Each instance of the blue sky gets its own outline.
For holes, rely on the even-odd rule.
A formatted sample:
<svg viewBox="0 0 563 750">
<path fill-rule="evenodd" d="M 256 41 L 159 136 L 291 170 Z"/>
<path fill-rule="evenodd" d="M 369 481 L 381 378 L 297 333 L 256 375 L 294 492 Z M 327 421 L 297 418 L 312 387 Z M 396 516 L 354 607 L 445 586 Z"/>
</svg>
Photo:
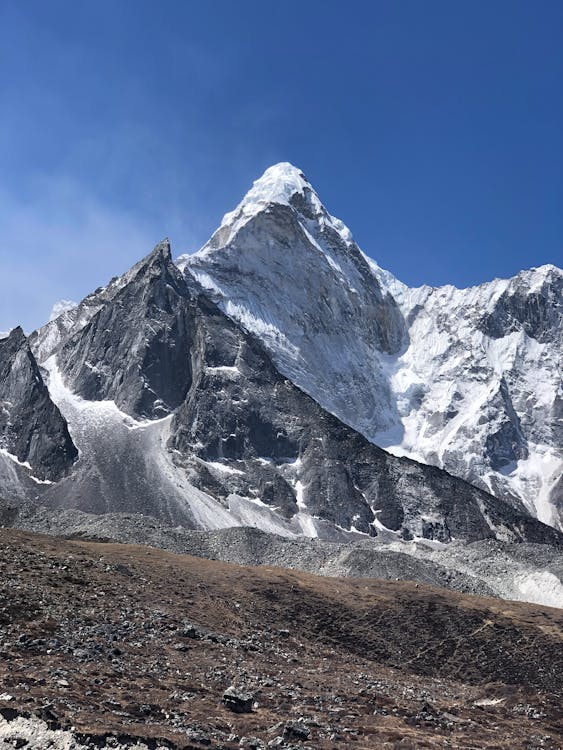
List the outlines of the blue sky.
<svg viewBox="0 0 563 750">
<path fill-rule="evenodd" d="M 406 282 L 465 286 L 549 262 L 561 265 L 563 249 L 563 3 L 558 0 L 485 0 L 287 1 L 282 3 L 169 0 L 0 1 L 0 330 L 22 323 L 28 331 L 44 321 L 57 298 L 78 299 L 127 268 L 167 234 L 177 255 L 197 249 L 267 166 L 287 159 L 303 169 L 329 210 L 348 224 L 363 250 Z"/>
</svg>

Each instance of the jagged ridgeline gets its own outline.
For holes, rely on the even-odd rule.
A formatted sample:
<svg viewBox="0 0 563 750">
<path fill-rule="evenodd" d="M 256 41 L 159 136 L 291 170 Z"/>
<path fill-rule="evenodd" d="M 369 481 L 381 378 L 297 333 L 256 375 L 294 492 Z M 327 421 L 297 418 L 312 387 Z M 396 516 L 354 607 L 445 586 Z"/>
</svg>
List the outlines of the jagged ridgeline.
<svg viewBox="0 0 563 750">
<path fill-rule="evenodd" d="M 144 513 L 168 523 L 203 529 L 250 525 L 285 535 L 317 536 L 329 539 L 358 535 L 396 534 L 397 539 L 419 537 L 447 542 L 453 538 L 471 541 L 495 537 L 509 541 L 560 542 L 561 535 L 525 512 L 441 469 L 389 454 L 327 410 L 283 372 L 265 344 L 235 316 L 220 308 L 188 267 L 183 273 L 174 263 L 166 240 L 133 268 L 30 337 L 31 344 L 47 376 L 51 398 L 68 423 L 73 448 L 80 456 L 63 479 L 33 488 L 33 496 L 49 507 L 74 508 L 100 513 L 126 511 Z M 396 351 L 405 333 L 400 311 L 388 293 L 377 293 L 378 285 L 366 263 L 362 270 L 367 294 L 371 284 L 378 345 L 389 353 Z M 18 492 L 22 500 L 31 496 L 23 480 Z M 22 476 L 28 469 L 12 462 Z"/>
<path fill-rule="evenodd" d="M 0 497 L 19 506 L 32 501 L 59 513 L 72 508 L 96 514 L 142 513 L 165 525 L 207 530 L 251 525 L 287 537 L 301 536 L 342 541 L 375 537 L 388 543 L 422 539 L 442 543 L 491 539 L 560 545 L 559 516 L 561 426 L 557 366 L 561 337 L 561 272 L 551 265 L 472 289 L 408 289 L 363 254 L 342 222 L 329 214 L 302 173 L 288 163 L 269 168 L 199 253 L 173 261 L 167 240 L 129 270 L 73 307 L 65 304 L 60 315 L 26 339 L 20 328 L 0 341 Z"/>
</svg>

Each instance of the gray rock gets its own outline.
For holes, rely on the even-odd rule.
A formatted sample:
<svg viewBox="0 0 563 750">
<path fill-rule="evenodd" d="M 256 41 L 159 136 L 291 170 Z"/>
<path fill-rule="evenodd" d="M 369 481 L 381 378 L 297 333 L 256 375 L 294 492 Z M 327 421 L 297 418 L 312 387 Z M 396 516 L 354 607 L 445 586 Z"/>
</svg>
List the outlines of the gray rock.
<svg viewBox="0 0 563 750">
<path fill-rule="evenodd" d="M 0 446 L 22 463 L 29 463 L 34 476 L 41 480 L 57 481 L 68 473 L 78 455 L 69 433 L 66 421 L 51 399 L 37 363 L 22 330 L 19 326 L 13 330 L 7 338 L 0 340 Z"/>
<path fill-rule="evenodd" d="M 135 511 L 190 528 L 216 524 L 192 513 L 191 497 L 198 504 L 197 489 L 223 506 L 236 524 L 251 508 L 257 524 L 274 525 L 290 534 L 303 533 L 302 516 L 304 510 L 319 537 L 343 539 L 347 532 L 375 535 L 382 526 L 410 538 L 419 536 L 446 542 L 454 537 L 470 541 L 500 535 L 510 540 L 555 541 L 558 534 L 519 511 L 443 471 L 386 453 L 323 408 L 279 372 L 263 345 L 219 309 L 189 274 L 182 276 L 171 260 L 168 242 L 164 242 L 114 284 L 114 290 L 84 326 L 59 345 L 57 359 L 65 381 L 73 391 L 90 400 L 111 399 L 133 418 L 155 418 L 171 412 L 170 426 L 152 430 L 131 429 L 116 412 L 113 423 L 97 420 L 95 412 L 89 424 L 83 409 L 69 413 L 75 421 L 83 458 L 70 480 L 48 489 L 43 497 L 54 507 L 76 507 L 97 512 Z M 264 510 L 258 511 L 253 499 L 260 502 Z M 168 433 L 168 452 L 163 448 Z"/>
<path fill-rule="evenodd" d="M 284 727 L 283 734 L 284 739 L 304 741 L 310 737 L 310 730 L 303 721 L 287 721 Z"/>
<path fill-rule="evenodd" d="M 230 710 L 235 713 L 251 713 L 254 700 L 253 694 L 239 689 L 234 686 L 231 686 L 225 690 L 222 699 L 223 704 Z"/>
</svg>

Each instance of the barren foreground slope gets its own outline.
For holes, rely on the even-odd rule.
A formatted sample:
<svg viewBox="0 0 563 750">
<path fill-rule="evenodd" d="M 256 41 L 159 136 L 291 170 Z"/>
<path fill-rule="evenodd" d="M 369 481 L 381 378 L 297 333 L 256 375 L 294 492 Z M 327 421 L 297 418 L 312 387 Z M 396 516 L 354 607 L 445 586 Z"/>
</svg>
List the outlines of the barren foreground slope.
<svg viewBox="0 0 563 750">
<path fill-rule="evenodd" d="M 332 579 L 268 567 L 245 567 L 133 546 L 66 541 L 4 528 L 0 536 L 0 747 L 33 747 L 48 740 L 33 740 L 21 717 L 40 716 L 42 729 L 56 730 L 49 738 L 60 747 L 94 747 L 255 748 L 278 747 L 337 748 L 562 748 L 560 699 L 563 686 L 563 612 L 551 608 L 469 596 L 414 583 L 359 579 Z M 235 713 L 222 703 L 223 693 L 231 684 L 253 695 L 254 707 L 250 713 Z"/>
</svg>

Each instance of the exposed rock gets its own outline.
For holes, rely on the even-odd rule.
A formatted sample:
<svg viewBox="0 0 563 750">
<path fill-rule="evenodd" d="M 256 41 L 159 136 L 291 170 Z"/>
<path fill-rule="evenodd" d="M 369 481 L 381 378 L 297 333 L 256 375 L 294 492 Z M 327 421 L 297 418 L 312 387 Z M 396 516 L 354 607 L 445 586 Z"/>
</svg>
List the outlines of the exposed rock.
<svg viewBox="0 0 563 750">
<path fill-rule="evenodd" d="M 301 570 L 329 576 L 412 580 L 461 592 L 534 602 L 555 607 L 563 607 L 563 556 L 559 545 L 499 542 L 491 539 L 472 543 L 454 542 L 444 545 L 422 540 L 414 542 L 401 540 L 397 535 L 381 532 L 377 537 L 338 542 L 283 537 L 252 528 L 234 528 L 205 532 L 169 527 L 151 517 L 131 514 L 88 514 L 74 510 L 53 511 L 37 505 L 11 506 L 0 501 L 0 524 L 60 536 L 97 541 L 123 541 L 133 544 L 142 544 L 205 558 L 248 565 L 270 565 Z M 200 623 L 184 622 L 176 635 L 202 641 L 212 634 Z M 291 638 L 291 628 L 283 628 L 276 634 L 280 638 Z"/>
<path fill-rule="evenodd" d="M 231 750 L 241 746 L 293 750 L 304 746 L 322 750 L 352 747 L 393 748 L 398 736 L 429 750 L 466 747 L 557 750 L 561 746 L 560 699 L 562 684 L 561 613 L 552 608 L 466 596 L 425 585 L 391 581 L 328 579 L 276 568 L 247 568 L 139 547 L 58 540 L 11 529 L 0 534 L 0 630 L 0 681 L 7 695 L 0 697 L 0 745 L 26 740 L 31 750 L 109 750 L 196 750 L 202 747 Z M 192 640 L 189 655 L 174 648 L 186 620 L 227 638 Z M 227 685 L 237 685 L 234 696 L 260 705 L 249 713 L 237 713 L 220 700 Z M 87 589 L 66 578 L 70 570 L 72 579 L 90 581 Z M 95 657 L 83 661 L 76 649 L 85 649 Z M 132 575 L 116 575 L 119 565 L 126 565 Z M 278 632 L 289 628 L 292 636 L 280 639 Z"/>
<path fill-rule="evenodd" d="M 285 724 L 283 732 L 283 736 L 287 739 L 305 741 L 310 737 L 310 731 L 304 723 L 300 721 L 290 721 Z"/>
<path fill-rule="evenodd" d="M 118 291 L 111 302 L 100 309 L 80 332 L 64 344 L 59 354 L 59 361 L 64 364 L 65 376 L 77 394 L 89 400 L 112 399 L 123 411 L 134 416 L 153 418 L 162 417 L 174 410 L 183 400 L 190 384 L 190 355 L 192 333 L 185 298 L 185 284 L 171 261 L 169 244 L 164 240 L 135 269 L 135 274 L 129 273 L 128 281 Z"/>
<path fill-rule="evenodd" d="M 0 448 L 3 453 L 0 458 L 10 459 L 20 465 L 27 464 L 33 476 L 39 480 L 55 481 L 66 475 L 77 457 L 77 451 L 70 437 L 65 419 L 52 401 L 37 364 L 22 329 L 18 327 L 13 330 L 7 338 L 0 340 Z"/>
<path fill-rule="evenodd" d="M 225 706 L 231 711 L 235 713 L 252 713 L 254 698 L 253 694 L 239 689 L 234 686 L 230 686 L 223 694 L 222 701 Z"/>
<path fill-rule="evenodd" d="M 130 271 L 98 294 L 100 307 L 79 330 L 60 343 L 56 354 L 47 361 L 51 394 L 67 417 L 82 459 L 70 479 L 46 490 L 43 501 L 54 507 L 77 507 L 99 513 L 137 511 L 183 527 L 208 528 L 235 525 L 255 525 L 290 536 L 301 534 L 338 540 L 347 534 L 375 535 L 385 528 L 409 538 L 422 537 L 447 542 L 453 537 L 470 541 L 497 536 L 506 540 L 558 541 L 557 533 L 512 507 L 438 469 L 389 455 L 333 416 L 280 373 L 263 345 L 210 301 L 195 278 L 181 275 L 171 260 L 168 242 L 164 242 Z"/>
</svg>

